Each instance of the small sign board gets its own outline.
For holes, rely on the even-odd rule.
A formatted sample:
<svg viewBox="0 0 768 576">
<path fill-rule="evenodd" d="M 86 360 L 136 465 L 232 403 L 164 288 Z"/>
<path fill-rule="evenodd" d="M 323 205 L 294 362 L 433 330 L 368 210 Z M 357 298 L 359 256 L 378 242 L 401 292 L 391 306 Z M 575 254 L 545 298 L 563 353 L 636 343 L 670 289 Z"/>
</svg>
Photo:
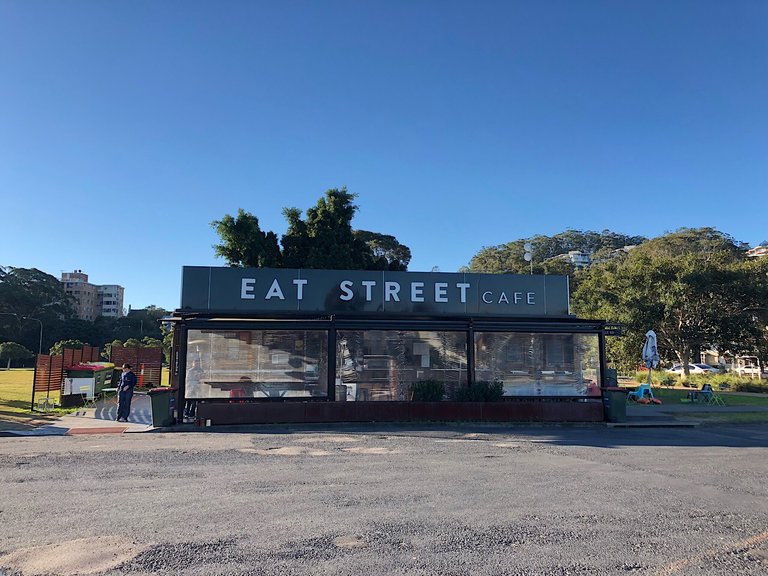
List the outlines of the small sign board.
<svg viewBox="0 0 768 576">
<path fill-rule="evenodd" d="M 623 334 L 622 325 L 617 323 L 609 324 L 608 323 L 604 325 L 603 332 L 604 336 L 622 336 Z"/>
</svg>

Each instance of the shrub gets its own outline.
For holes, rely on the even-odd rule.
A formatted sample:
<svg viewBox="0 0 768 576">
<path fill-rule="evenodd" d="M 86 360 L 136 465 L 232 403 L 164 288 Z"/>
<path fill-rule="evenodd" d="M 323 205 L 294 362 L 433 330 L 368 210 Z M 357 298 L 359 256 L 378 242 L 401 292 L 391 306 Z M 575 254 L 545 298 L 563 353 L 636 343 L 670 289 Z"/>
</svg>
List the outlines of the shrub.
<svg viewBox="0 0 768 576">
<path fill-rule="evenodd" d="M 661 386 L 674 386 L 677 382 L 678 378 L 674 374 L 666 373 L 661 373 L 658 379 Z"/>
<path fill-rule="evenodd" d="M 464 386 L 458 389 L 455 395 L 455 400 L 462 402 L 497 402 L 502 400 L 503 396 L 503 383 L 498 381 L 494 382 L 483 381 L 479 381 L 470 386 Z"/>
<path fill-rule="evenodd" d="M 429 402 L 440 401 L 443 399 L 445 392 L 445 388 L 443 382 L 434 380 L 424 380 L 422 381 L 418 381 L 413 384 L 413 390 L 412 401 L 418 401 Z"/>
<path fill-rule="evenodd" d="M 743 392 L 752 392 L 768 394 L 768 385 L 762 381 L 754 380 L 748 379 L 750 380 L 742 380 L 732 386 L 732 390 Z"/>
<path fill-rule="evenodd" d="M 674 374 L 656 370 L 652 371 L 652 385 L 659 386 L 673 386 L 678 382 L 678 377 Z M 635 373 L 634 380 L 639 383 L 647 383 L 648 379 L 648 371 L 640 371 Z"/>
<path fill-rule="evenodd" d="M 717 389 L 722 385 L 727 385 L 733 391 L 749 392 L 768 393 L 768 382 L 753 379 L 745 378 L 733 373 L 727 373 L 723 374 L 701 374 L 691 375 L 688 381 L 692 387 L 700 388 L 704 383 L 708 383 Z"/>
</svg>

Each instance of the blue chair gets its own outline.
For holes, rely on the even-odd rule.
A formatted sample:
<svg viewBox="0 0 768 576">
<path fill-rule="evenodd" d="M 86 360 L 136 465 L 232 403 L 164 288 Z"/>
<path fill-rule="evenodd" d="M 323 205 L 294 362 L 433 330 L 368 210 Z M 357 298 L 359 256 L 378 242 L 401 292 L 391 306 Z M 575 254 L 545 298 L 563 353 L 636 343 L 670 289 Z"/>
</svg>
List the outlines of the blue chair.
<svg viewBox="0 0 768 576">
<path fill-rule="evenodd" d="M 633 391 L 628 393 L 627 400 L 635 401 L 635 402 L 646 396 L 652 399 L 654 398 L 652 390 L 650 385 L 646 383 L 647 384 L 641 384 L 637 389 Z"/>
</svg>

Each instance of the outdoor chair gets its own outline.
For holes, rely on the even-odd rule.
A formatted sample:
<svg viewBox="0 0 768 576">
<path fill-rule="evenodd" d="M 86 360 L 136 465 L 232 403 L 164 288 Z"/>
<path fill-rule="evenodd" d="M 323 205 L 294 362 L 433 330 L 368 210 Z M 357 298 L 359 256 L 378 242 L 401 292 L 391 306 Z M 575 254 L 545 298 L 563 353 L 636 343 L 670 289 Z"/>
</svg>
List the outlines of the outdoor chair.
<svg viewBox="0 0 768 576">
<path fill-rule="evenodd" d="M 725 403 L 721 396 L 713 390 L 712 392 L 705 397 L 705 402 L 710 405 L 714 406 L 718 405 L 725 406 Z"/>
<path fill-rule="evenodd" d="M 90 385 L 81 385 L 79 389 L 79 393 L 81 394 L 83 401 L 83 411 L 89 408 L 96 408 L 96 396 L 91 394 L 91 389 Z"/>
<path fill-rule="evenodd" d="M 56 406 L 54 399 L 47 397 L 37 399 L 37 410 L 41 412 L 49 412 L 54 410 Z"/>
<path fill-rule="evenodd" d="M 653 398 L 653 393 L 649 384 L 641 384 L 636 390 L 629 392 L 627 396 L 627 400 L 636 402 L 644 397 Z"/>
</svg>

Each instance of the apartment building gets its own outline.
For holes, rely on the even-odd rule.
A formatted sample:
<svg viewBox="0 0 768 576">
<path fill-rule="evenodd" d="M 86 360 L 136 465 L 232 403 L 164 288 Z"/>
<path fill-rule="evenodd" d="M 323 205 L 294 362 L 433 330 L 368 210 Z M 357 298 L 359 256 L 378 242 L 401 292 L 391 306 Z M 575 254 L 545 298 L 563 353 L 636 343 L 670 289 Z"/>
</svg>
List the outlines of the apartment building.
<svg viewBox="0 0 768 576">
<path fill-rule="evenodd" d="M 76 302 L 75 306 L 78 318 L 83 320 L 92 321 L 101 316 L 118 318 L 123 316 L 124 287 L 117 285 L 96 285 L 88 282 L 88 275 L 79 270 L 62 273 L 60 280 L 66 293 L 72 295 Z"/>
</svg>

